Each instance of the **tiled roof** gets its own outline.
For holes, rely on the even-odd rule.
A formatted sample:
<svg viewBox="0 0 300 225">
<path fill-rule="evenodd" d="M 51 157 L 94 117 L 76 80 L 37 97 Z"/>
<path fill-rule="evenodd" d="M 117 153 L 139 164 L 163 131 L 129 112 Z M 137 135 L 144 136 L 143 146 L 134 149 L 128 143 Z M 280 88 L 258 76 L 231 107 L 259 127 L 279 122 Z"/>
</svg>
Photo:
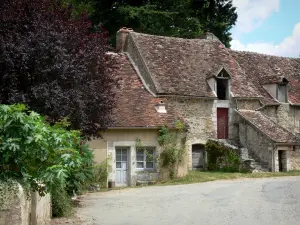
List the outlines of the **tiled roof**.
<svg viewBox="0 0 300 225">
<path fill-rule="evenodd" d="M 277 103 L 265 90 L 262 86 L 263 84 L 272 83 L 277 83 L 280 79 L 285 78 L 289 81 L 289 101 L 293 104 L 300 104 L 300 59 L 282 57 L 272 56 L 261 54 L 248 52 L 230 51 L 232 55 L 242 68 L 245 72 L 246 79 L 247 79 L 256 86 L 258 86 L 259 94 L 263 96 L 262 102 L 265 104 L 272 104 Z"/>
<path fill-rule="evenodd" d="M 232 81 L 231 91 L 235 97 L 259 97 L 260 94 L 256 87 L 243 75 L 244 72 L 229 52 L 219 40 L 197 39 L 187 39 L 149 35 L 134 32 L 130 32 L 132 39 L 138 48 L 141 55 L 149 70 L 158 94 L 170 94 L 191 96 L 204 97 L 215 97 L 207 82 L 207 78 L 214 76 L 224 67 L 231 76 Z"/>
<path fill-rule="evenodd" d="M 115 76 L 118 80 L 120 77 L 119 86 L 116 91 L 116 95 L 117 101 L 116 107 L 113 112 L 112 118 L 115 120 L 111 127 L 159 127 L 165 125 L 169 126 L 173 126 L 174 121 L 175 117 L 172 109 L 166 104 L 167 113 L 158 113 L 155 108 L 157 103 L 161 101 L 167 103 L 167 99 L 153 97 L 144 87 L 138 75 L 126 55 L 119 54 L 118 59 L 120 68 Z"/>
<path fill-rule="evenodd" d="M 258 111 L 244 110 L 239 110 L 241 111 L 237 111 L 241 116 L 252 124 L 257 128 L 264 134 L 277 143 L 299 143 L 300 140 L 294 135 L 290 132 L 272 120 L 264 114 Z"/>
</svg>

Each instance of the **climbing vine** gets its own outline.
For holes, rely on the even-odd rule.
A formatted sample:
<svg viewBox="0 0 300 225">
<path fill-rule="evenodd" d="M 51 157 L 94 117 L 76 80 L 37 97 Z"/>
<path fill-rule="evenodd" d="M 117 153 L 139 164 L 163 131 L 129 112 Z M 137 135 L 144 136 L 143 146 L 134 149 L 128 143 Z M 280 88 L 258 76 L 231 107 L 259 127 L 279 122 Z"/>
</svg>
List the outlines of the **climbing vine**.
<svg viewBox="0 0 300 225">
<path fill-rule="evenodd" d="M 161 148 L 160 156 L 159 157 L 161 164 L 162 168 L 167 168 L 169 172 L 169 177 L 172 179 L 177 176 L 178 167 L 180 162 L 182 161 L 185 154 L 185 141 L 183 137 L 182 139 L 182 134 L 184 130 L 184 125 L 180 120 L 176 120 L 175 125 L 176 131 L 172 132 L 165 126 L 164 126 L 159 130 L 158 141 L 159 144 Z"/>
</svg>

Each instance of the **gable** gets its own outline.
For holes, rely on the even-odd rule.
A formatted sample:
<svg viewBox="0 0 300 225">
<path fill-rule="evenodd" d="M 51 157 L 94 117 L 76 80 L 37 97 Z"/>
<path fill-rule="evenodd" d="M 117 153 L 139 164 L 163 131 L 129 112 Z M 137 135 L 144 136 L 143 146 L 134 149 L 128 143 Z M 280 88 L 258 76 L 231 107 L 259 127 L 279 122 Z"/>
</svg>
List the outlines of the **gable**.
<svg viewBox="0 0 300 225">
<path fill-rule="evenodd" d="M 117 72 L 114 77 L 120 80 L 118 88 L 114 89 L 116 96 L 116 105 L 113 111 L 112 116 L 114 120 L 110 127 L 120 127 L 133 128 L 144 127 L 149 128 L 160 127 L 165 125 L 170 127 L 174 127 L 175 114 L 173 109 L 167 103 L 167 99 L 163 98 L 157 98 L 152 95 L 144 86 L 142 82 L 135 69 L 126 55 L 120 54 L 119 53 L 118 58 L 119 68 Z M 165 113 L 158 112 L 157 108 L 160 103 L 165 102 L 167 109 Z"/>
</svg>

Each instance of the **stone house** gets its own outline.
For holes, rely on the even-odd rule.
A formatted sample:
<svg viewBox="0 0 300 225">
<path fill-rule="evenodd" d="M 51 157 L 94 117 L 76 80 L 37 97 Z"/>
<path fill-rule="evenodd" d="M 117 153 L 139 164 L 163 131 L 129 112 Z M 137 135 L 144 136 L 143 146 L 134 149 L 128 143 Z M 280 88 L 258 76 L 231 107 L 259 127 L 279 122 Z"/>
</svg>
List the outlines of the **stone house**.
<svg viewBox="0 0 300 225">
<path fill-rule="evenodd" d="M 136 140 L 140 139 L 153 155 L 159 154 L 159 146 L 157 140 L 157 133 L 161 126 L 166 125 L 174 129 L 174 121 L 179 118 L 186 124 L 186 140 L 185 145 L 187 153 L 186 157 L 179 168 L 179 175 L 185 175 L 188 170 L 201 168 L 205 167 L 205 157 L 204 144 L 211 138 L 221 139 L 240 147 L 246 151 L 246 158 L 253 158 L 263 171 L 282 171 L 300 169 L 300 152 L 298 135 L 300 127 L 300 59 L 271 56 L 254 53 L 233 51 L 226 48 L 213 34 L 208 33 L 196 39 L 186 39 L 149 35 L 135 32 L 130 29 L 122 28 L 117 32 L 117 50 L 121 68 L 116 76 L 121 78 L 121 85 L 117 91 L 117 106 L 113 115 L 115 122 L 103 135 L 103 139 L 93 140 L 89 145 L 95 149 L 96 160 L 109 158 L 109 179 L 115 181 L 117 185 L 135 185 L 137 181 L 142 180 L 153 179 L 159 176 L 159 166 L 154 162 L 148 162 L 145 153 L 136 150 Z"/>
</svg>

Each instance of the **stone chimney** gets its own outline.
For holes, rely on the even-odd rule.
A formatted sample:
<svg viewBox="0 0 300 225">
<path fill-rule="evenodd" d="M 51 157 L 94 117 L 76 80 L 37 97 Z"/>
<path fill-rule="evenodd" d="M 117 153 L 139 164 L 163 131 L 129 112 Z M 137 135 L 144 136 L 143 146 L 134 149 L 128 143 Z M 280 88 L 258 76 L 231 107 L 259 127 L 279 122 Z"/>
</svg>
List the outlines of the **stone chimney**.
<svg viewBox="0 0 300 225">
<path fill-rule="evenodd" d="M 156 106 L 156 111 L 159 113 L 167 113 L 166 108 L 165 109 L 166 104 L 162 101 L 160 101 Z"/>
<path fill-rule="evenodd" d="M 214 35 L 214 34 L 209 32 L 205 32 L 205 33 L 198 37 L 198 39 L 215 40 L 221 41 Z"/>
<path fill-rule="evenodd" d="M 118 52 L 122 52 L 126 51 L 126 48 L 127 40 L 129 32 L 134 31 L 130 28 L 122 27 L 124 28 L 122 28 L 117 32 L 116 39 L 116 51 Z"/>
</svg>

